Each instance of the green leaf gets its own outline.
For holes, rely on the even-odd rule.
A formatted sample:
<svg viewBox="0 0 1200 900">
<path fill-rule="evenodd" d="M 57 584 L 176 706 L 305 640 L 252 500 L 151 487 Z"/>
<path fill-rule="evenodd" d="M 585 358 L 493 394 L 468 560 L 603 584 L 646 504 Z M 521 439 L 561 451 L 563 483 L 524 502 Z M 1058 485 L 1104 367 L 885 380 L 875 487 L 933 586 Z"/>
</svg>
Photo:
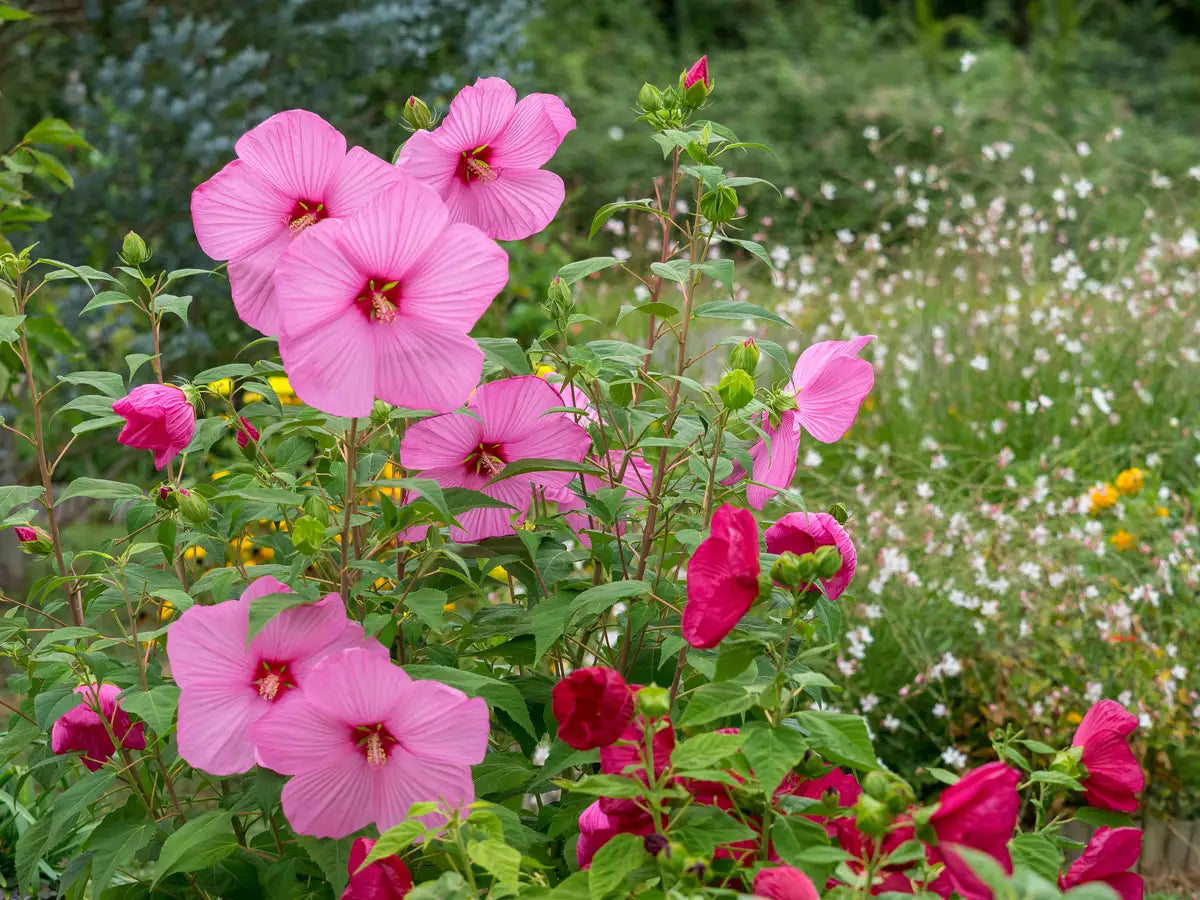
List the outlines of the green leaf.
<svg viewBox="0 0 1200 900">
<path fill-rule="evenodd" d="M 772 817 L 771 832 L 772 844 L 782 860 L 789 865 L 800 866 L 800 855 L 810 848 L 828 846 L 829 838 L 823 826 L 800 815 Z"/>
<path fill-rule="evenodd" d="M 722 809 L 711 805 L 692 805 L 685 809 L 672 829 L 672 834 L 692 853 L 707 857 L 719 845 L 755 839 L 755 832 Z"/>
<path fill-rule="evenodd" d="M 338 840 L 330 839 L 320 839 L 305 835 L 296 835 L 296 841 L 317 865 L 333 889 L 333 896 L 340 897 L 346 888 L 349 879 L 348 866 L 353 839 L 347 838 Z"/>
<path fill-rule="evenodd" d="M 120 375 L 112 372 L 94 371 L 81 371 L 59 376 L 59 381 L 75 385 L 85 385 L 93 387 L 109 397 L 118 399 L 124 395 L 125 391 L 124 381 Z M 111 403 L 107 406 L 111 413 Z"/>
<path fill-rule="evenodd" d="M 428 628 L 437 634 L 445 630 L 444 613 L 445 606 L 448 602 L 448 595 L 443 591 L 430 588 L 421 588 L 409 593 L 404 600 L 404 607 L 412 611 L 415 616 Z"/>
<path fill-rule="evenodd" d="M 49 836 L 52 825 L 52 816 L 44 815 L 35 819 L 18 838 L 15 850 L 15 864 L 18 883 L 33 896 L 37 896 L 39 883 L 38 870 L 41 859 L 50 848 Z"/>
<path fill-rule="evenodd" d="M 145 495 L 140 487 L 130 484 L 87 477 L 80 477 L 71 482 L 66 489 L 56 498 L 56 505 L 76 497 L 84 497 L 94 499 L 106 499 L 121 500 L 142 499 Z"/>
<path fill-rule="evenodd" d="M 671 755 L 671 765 L 678 773 L 690 770 L 714 768 L 723 760 L 735 754 L 748 738 L 747 733 L 729 734 L 709 733 L 698 734 L 679 743 Z"/>
<path fill-rule="evenodd" d="M 512 338 L 481 338 L 475 339 L 487 358 L 501 367 L 517 375 L 528 375 L 532 373 L 527 355 L 518 341 Z"/>
<path fill-rule="evenodd" d="M 742 686 L 726 682 L 700 685 L 691 695 L 679 723 L 680 727 L 695 726 L 736 715 L 748 709 L 753 705 L 754 697 Z"/>
<path fill-rule="evenodd" d="M 94 295 L 79 313 L 86 313 L 98 309 L 118 305 L 134 303 L 134 299 L 122 291 L 112 290 L 107 290 Z"/>
<path fill-rule="evenodd" d="M 651 586 L 647 581 L 623 580 L 603 584 L 587 589 L 576 596 L 571 603 L 571 614 L 568 620 L 568 627 L 572 624 L 593 618 L 622 599 L 643 596 L 649 593 Z"/>
<path fill-rule="evenodd" d="M 631 799 L 639 797 L 646 791 L 646 785 L 639 780 L 628 776 L 613 774 L 599 774 L 597 775 L 587 775 L 575 782 L 561 782 L 564 787 L 573 792 L 592 796 L 622 799 Z"/>
<path fill-rule="evenodd" d="M 599 209 L 592 220 L 588 235 L 589 241 L 601 229 L 606 221 L 615 213 L 621 210 L 636 210 L 646 212 L 665 217 L 667 214 L 653 207 L 653 199 L 647 198 L 635 200 L 614 202 L 606 204 Z"/>
<path fill-rule="evenodd" d="M 232 812 L 223 810 L 205 813 L 187 821 L 165 840 L 153 871 L 153 881 L 154 887 L 167 876 L 179 872 L 194 872 L 207 867 L 226 858 L 237 850 L 238 845 L 232 830 Z"/>
<path fill-rule="evenodd" d="M 223 491 L 213 498 L 218 501 L 232 499 L 240 499 L 253 502 L 272 503 L 284 506 L 301 506 L 305 499 L 298 493 L 280 488 L 271 488 L 254 485 Z"/>
<path fill-rule="evenodd" d="M 700 270 L 727 287 L 733 295 L 735 266 L 732 259 L 718 259 L 710 260 L 700 264 Z"/>
<path fill-rule="evenodd" d="M 65 121 L 58 118 L 45 118 L 24 134 L 23 143 L 45 144 L 91 149 L 89 145 L 76 130 Z"/>
<path fill-rule="evenodd" d="M 1074 818 L 1087 824 L 1099 827 L 1128 827 L 1134 824 L 1131 818 L 1126 814 L 1094 807 L 1083 807 L 1075 811 Z"/>
<path fill-rule="evenodd" d="M 193 382 L 198 385 L 207 385 L 228 378 L 243 378 L 251 375 L 255 372 L 252 366 L 244 363 L 234 363 L 221 365 L 204 370 L 195 376 Z"/>
<path fill-rule="evenodd" d="M 416 840 L 424 835 L 427 829 L 419 820 L 410 818 L 384 831 L 378 840 L 364 859 L 359 870 L 378 860 L 390 856 L 400 854 L 408 850 Z M 343 871 L 347 870 L 343 864 Z"/>
<path fill-rule="evenodd" d="M 26 148 L 29 154 L 36 160 L 40 173 L 44 173 L 68 188 L 74 188 L 74 181 L 69 171 L 58 158 L 47 152 L 32 148 Z"/>
<path fill-rule="evenodd" d="M 169 313 L 174 315 L 186 324 L 188 309 L 192 300 L 192 296 L 178 296 L 166 294 L 159 294 L 153 300 L 153 310 L 161 315 Z"/>
<path fill-rule="evenodd" d="M 760 783 L 764 797 L 771 798 L 788 773 L 801 759 L 808 748 L 804 737 L 797 731 L 786 726 L 771 727 L 763 722 L 753 722 L 745 729 L 749 734 L 743 751 Z"/>
<path fill-rule="evenodd" d="M 807 734 L 810 747 L 829 761 L 863 770 L 872 770 L 879 767 L 864 719 L 853 715 L 810 710 L 796 713 L 795 718 L 800 726 Z"/>
<path fill-rule="evenodd" d="M 481 697 L 490 705 L 504 711 L 533 738 L 540 734 L 533 726 L 524 698 L 515 686 L 488 676 L 440 665 L 410 665 L 403 667 L 413 679 L 432 679 L 459 689 L 471 696 Z"/>
<path fill-rule="evenodd" d="M 19 339 L 19 329 L 26 318 L 25 314 L 16 316 L 0 316 L 0 343 L 12 343 Z"/>
<path fill-rule="evenodd" d="M 652 272 L 664 280 L 676 283 L 683 284 L 688 281 L 691 270 L 690 262 L 686 259 L 676 259 L 664 263 L 660 262 L 653 262 L 650 266 Z"/>
<path fill-rule="evenodd" d="M 26 506 L 40 499 L 44 491 L 43 487 L 18 485 L 2 485 L 0 489 L 0 517 L 7 516 L 12 510 Z"/>
<path fill-rule="evenodd" d="M 518 475 L 547 471 L 580 473 L 602 477 L 606 475 L 606 471 L 593 464 L 586 462 L 575 462 L 563 459 L 524 458 L 505 465 L 503 469 L 499 474 L 492 478 L 489 484 L 493 484 Z"/>
<path fill-rule="evenodd" d="M 1036 783 L 1046 783 L 1070 791 L 1083 791 L 1083 786 L 1079 781 L 1064 773 L 1051 770 L 1033 772 L 1029 780 Z"/>
<path fill-rule="evenodd" d="M 1028 749 L 1037 754 L 1050 755 L 1055 755 L 1058 751 L 1057 749 L 1037 740 L 1026 739 L 1016 741 Z"/>
<path fill-rule="evenodd" d="M 172 684 L 160 684 L 147 691 L 132 688 L 121 695 L 120 702 L 124 710 L 142 719 L 156 734 L 163 736 L 169 731 L 177 709 L 180 692 L 180 688 Z"/>
<path fill-rule="evenodd" d="M 535 640 L 535 659 L 541 660 L 550 648 L 565 632 L 575 598 L 569 594 L 557 594 L 538 603 L 531 612 L 529 619 L 530 630 Z"/>
<path fill-rule="evenodd" d="M 486 755 L 484 761 L 472 767 L 472 778 L 480 794 L 495 795 L 508 795 L 518 792 L 524 792 L 539 774 L 525 756 L 519 753 L 502 753 L 490 751 Z"/>
<path fill-rule="evenodd" d="M 560 268 L 557 274 L 566 284 L 571 285 L 596 272 L 621 264 L 617 258 L 610 256 L 598 256 L 570 263 Z"/>
<path fill-rule="evenodd" d="M 760 243 L 751 240 L 737 239 L 726 236 L 722 236 L 720 241 L 734 244 L 748 251 L 766 265 L 769 269 L 773 270 L 776 268 L 773 262 Z"/>
<path fill-rule="evenodd" d="M 1021 833 L 1013 837 L 1009 845 L 1012 855 L 1014 866 L 1028 869 L 1052 882 L 1057 880 L 1064 858 L 1062 852 L 1054 841 L 1041 834 Z"/>
<path fill-rule="evenodd" d="M 247 638 L 247 644 L 273 619 L 286 610 L 300 606 L 312 604 L 318 601 L 302 594 L 291 592 L 280 592 L 267 594 L 252 600 L 249 612 L 249 626 Z"/>
<path fill-rule="evenodd" d="M 1015 892 L 999 862 L 987 853 L 959 844 L 954 846 L 954 852 L 963 858 L 974 874 L 992 891 L 994 900 L 1012 900 L 1015 896 Z"/>
<path fill-rule="evenodd" d="M 89 837 L 87 846 L 92 852 L 92 880 L 93 900 L 100 900 L 102 894 L 112 881 L 118 868 L 127 862 L 152 839 L 157 829 L 155 821 L 144 819 L 112 818 L 118 813 L 106 818 Z"/>
<path fill-rule="evenodd" d="M 629 834 L 618 834 L 599 849 L 594 856 L 588 872 L 589 893 L 591 900 L 603 900 L 614 894 L 626 895 L 629 882 L 629 876 L 647 857 L 641 837 Z"/>
<path fill-rule="evenodd" d="M 949 785 L 955 784 L 960 780 L 960 776 L 953 772 L 945 769 L 936 767 L 928 767 L 924 770 L 935 779 L 940 782 Z"/>
<path fill-rule="evenodd" d="M 7 4 L 0 4 L 0 21 L 17 21 L 32 18 L 32 14 L 26 11 L 14 7 Z"/>
<path fill-rule="evenodd" d="M 115 781 L 116 773 L 113 769 L 106 767 L 95 772 L 90 772 L 78 779 L 60 794 L 55 797 L 52 809 L 52 826 L 47 839 L 47 846 L 51 847 L 68 832 L 81 812 L 107 792 Z"/>
<path fill-rule="evenodd" d="M 181 268 L 169 272 L 164 282 L 164 286 L 168 285 L 175 281 L 183 278 L 192 277 L 199 275 L 214 275 L 215 271 L 195 268 Z"/>
<path fill-rule="evenodd" d="M 467 849 L 468 858 L 489 873 L 498 883 L 516 885 L 519 881 L 521 852 L 499 840 L 489 839 L 489 840 L 469 842 Z"/>
<path fill-rule="evenodd" d="M 694 316 L 698 318 L 709 318 L 739 320 L 750 319 L 763 319 L 787 326 L 792 327 L 790 323 L 776 314 L 758 305 L 741 301 L 712 301 L 700 305 L 694 312 Z"/>
</svg>

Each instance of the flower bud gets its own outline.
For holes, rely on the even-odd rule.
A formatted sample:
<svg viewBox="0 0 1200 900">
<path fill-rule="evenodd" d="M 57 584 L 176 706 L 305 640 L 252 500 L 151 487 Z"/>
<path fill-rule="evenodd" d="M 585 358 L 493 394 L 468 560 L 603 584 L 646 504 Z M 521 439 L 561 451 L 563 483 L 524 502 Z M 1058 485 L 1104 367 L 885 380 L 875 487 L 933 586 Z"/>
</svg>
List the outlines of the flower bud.
<svg viewBox="0 0 1200 900">
<path fill-rule="evenodd" d="M 862 793 L 855 805 L 854 810 L 856 823 L 860 831 L 867 835 L 874 836 L 882 835 L 893 820 L 893 816 L 885 805 L 868 794 Z"/>
<path fill-rule="evenodd" d="M 771 577 L 777 583 L 783 586 L 794 590 L 802 588 L 810 584 L 816 576 L 816 562 L 812 553 L 798 555 L 789 551 L 781 554 L 773 565 L 771 571 Z"/>
<path fill-rule="evenodd" d="M 331 523 L 331 515 L 328 507 L 325 501 L 320 497 L 316 495 L 310 495 L 304 500 L 303 507 L 304 515 L 315 519 L 326 527 Z"/>
<path fill-rule="evenodd" d="M 876 770 L 867 774 L 862 782 L 863 790 L 874 799 L 882 802 L 886 800 L 887 793 L 891 780 L 887 774 L 880 770 Z"/>
<path fill-rule="evenodd" d="M 649 83 L 644 83 L 639 92 L 638 98 L 638 102 L 641 108 L 647 113 L 656 112 L 662 108 L 664 100 L 662 92 L 656 87 Z"/>
<path fill-rule="evenodd" d="M 32 526 L 27 525 L 23 526 L 16 526 L 14 530 L 19 542 L 21 551 L 32 556 L 45 556 L 52 552 L 53 546 L 47 534 L 39 528 Z"/>
<path fill-rule="evenodd" d="M 708 74 L 707 65 L 707 57 L 705 53 L 682 75 L 682 85 L 685 90 L 689 89 L 698 83 L 702 83 L 707 90 L 711 85 Z"/>
<path fill-rule="evenodd" d="M 556 321 L 565 320 L 574 306 L 573 293 L 570 286 L 560 276 L 555 276 L 549 284 L 546 301 L 544 305 L 544 309 L 548 317 Z"/>
<path fill-rule="evenodd" d="M 736 216 L 739 202 L 737 193 L 734 189 L 727 186 L 721 186 L 703 194 L 700 201 L 700 210 L 704 217 L 710 221 L 716 223 L 728 222 Z"/>
<path fill-rule="evenodd" d="M 743 408 L 750 403 L 754 396 L 755 390 L 754 378 L 742 369 L 734 369 L 724 375 L 717 387 L 717 392 L 727 410 L 737 410 Z"/>
<path fill-rule="evenodd" d="M 833 578 L 839 571 L 842 565 L 842 558 L 840 553 L 834 545 L 827 545 L 818 548 L 813 554 L 816 570 L 816 576 L 824 580 Z"/>
<path fill-rule="evenodd" d="M 644 836 L 643 841 L 643 845 L 646 852 L 651 856 L 657 856 L 661 853 L 665 852 L 666 858 L 670 858 L 671 853 L 670 842 L 665 836 L 655 833 L 651 833 Z"/>
<path fill-rule="evenodd" d="M 741 370 L 751 376 L 755 374 L 761 357 L 761 353 L 755 339 L 748 336 L 743 342 L 734 346 L 729 355 L 729 364 L 732 369 Z"/>
<path fill-rule="evenodd" d="M 403 114 L 404 121 L 415 130 L 429 130 L 434 123 L 432 115 L 427 105 L 415 96 L 410 96 L 405 103 Z"/>
<path fill-rule="evenodd" d="M 152 252 L 142 238 L 135 232 L 129 231 L 123 239 L 120 257 L 127 266 L 137 267 L 148 261 L 152 257 Z"/>
<path fill-rule="evenodd" d="M 898 814 L 909 808 L 915 801 L 915 794 L 911 786 L 906 782 L 898 778 L 892 778 L 885 800 L 888 810 L 894 814 Z"/>
<path fill-rule="evenodd" d="M 670 713 L 670 695 L 668 689 L 652 685 L 640 689 L 636 695 L 636 707 L 639 713 L 650 718 L 658 718 L 666 716 Z"/>
<path fill-rule="evenodd" d="M 179 504 L 179 510 L 184 519 L 194 525 L 201 525 L 206 522 L 210 514 L 209 502 L 201 495 L 193 491 L 180 491 Z"/>
<path fill-rule="evenodd" d="M 256 444 L 260 437 L 260 433 L 251 422 L 244 417 L 239 417 L 239 424 L 237 425 L 236 438 L 239 448 L 244 450 L 249 447 L 253 450 L 253 445 Z"/>
<path fill-rule="evenodd" d="M 1053 771 L 1059 772 L 1077 780 L 1083 779 L 1087 775 L 1082 763 L 1082 747 L 1073 747 L 1068 750 L 1057 752 L 1049 768 Z"/>
<path fill-rule="evenodd" d="M 815 779 L 820 777 L 825 771 L 825 766 L 824 761 L 819 754 L 815 753 L 811 750 L 806 750 L 801 762 L 801 768 L 805 776 L 810 779 Z M 821 802 L 825 802 L 824 797 Z M 836 801 L 832 805 L 836 805 Z"/>
<path fill-rule="evenodd" d="M 293 546 L 298 552 L 308 555 L 314 555 L 319 551 L 325 540 L 325 526 L 315 517 L 305 515 L 297 518 L 293 524 L 290 532 Z"/>
<path fill-rule="evenodd" d="M 844 525 L 848 518 L 848 512 L 846 507 L 842 502 L 837 502 L 829 507 L 828 512 L 840 525 Z"/>
<path fill-rule="evenodd" d="M 159 508 L 172 511 L 179 509 L 179 501 L 181 494 L 186 492 L 176 489 L 173 485 L 163 484 L 158 487 L 155 499 L 155 503 Z"/>
<path fill-rule="evenodd" d="M 370 416 L 371 425 L 377 428 L 385 424 L 390 419 L 390 415 L 393 408 L 391 405 L 380 399 L 375 399 Z"/>
</svg>

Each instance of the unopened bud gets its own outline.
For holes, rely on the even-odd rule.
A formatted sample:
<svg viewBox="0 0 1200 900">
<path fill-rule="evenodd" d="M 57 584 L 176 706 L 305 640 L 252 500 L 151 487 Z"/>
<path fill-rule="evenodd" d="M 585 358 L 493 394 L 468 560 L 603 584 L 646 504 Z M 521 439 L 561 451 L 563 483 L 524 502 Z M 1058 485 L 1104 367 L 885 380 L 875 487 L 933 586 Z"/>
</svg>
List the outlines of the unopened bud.
<svg viewBox="0 0 1200 900">
<path fill-rule="evenodd" d="M 381 399 L 375 399 L 370 416 L 371 425 L 377 428 L 389 421 L 393 407 Z"/>
<path fill-rule="evenodd" d="M 181 390 L 189 403 L 198 414 L 203 412 L 205 407 L 202 400 L 200 390 L 194 385 L 185 382 L 176 386 Z"/>
<path fill-rule="evenodd" d="M 574 297 L 570 286 L 559 276 L 555 276 L 548 286 L 545 310 L 548 316 L 555 320 L 565 319 L 574 307 Z"/>
<path fill-rule="evenodd" d="M 816 562 L 812 553 L 798 555 L 790 552 L 782 553 L 771 568 L 772 579 L 777 583 L 785 587 L 795 590 L 803 588 L 812 583 L 816 576 Z"/>
<path fill-rule="evenodd" d="M 26 554 L 37 557 L 48 555 L 54 549 L 49 537 L 42 529 L 32 526 L 15 526 L 14 531 L 19 542 L 20 548 Z"/>
<path fill-rule="evenodd" d="M 304 500 L 303 509 L 305 516 L 311 517 L 317 520 L 324 526 L 328 526 L 331 521 L 331 515 L 326 503 L 321 497 L 314 495 L 310 495 Z"/>
<path fill-rule="evenodd" d="M 729 364 L 732 369 L 741 370 L 751 376 L 755 374 L 761 357 L 761 353 L 755 339 L 748 336 L 744 341 L 734 346 L 729 355 Z"/>
<path fill-rule="evenodd" d="M 648 113 L 656 112 L 662 108 L 664 100 L 662 92 L 656 87 L 649 83 L 644 83 L 639 92 L 638 98 L 638 102 L 641 108 Z"/>
<path fill-rule="evenodd" d="M 717 387 L 717 391 L 726 409 L 731 410 L 741 409 L 748 405 L 754 397 L 755 391 L 755 383 L 753 377 L 741 369 L 733 369 L 723 376 Z"/>
<path fill-rule="evenodd" d="M 415 130 L 429 130 L 433 124 L 433 117 L 427 105 L 421 100 L 415 96 L 410 96 L 405 103 L 403 114 L 404 121 Z"/>
<path fill-rule="evenodd" d="M 651 685 L 640 689 L 636 695 L 636 702 L 637 710 L 643 715 L 650 718 L 660 718 L 666 716 L 670 713 L 670 694 L 666 688 Z"/>
<path fill-rule="evenodd" d="M 1059 772 L 1077 780 L 1084 778 L 1086 773 L 1081 761 L 1082 753 L 1082 747 L 1072 747 L 1071 749 L 1057 753 L 1054 757 L 1050 766 L 1051 771 Z"/>
<path fill-rule="evenodd" d="M 844 525 L 848 518 L 848 512 L 846 507 L 843 503 L 837 502 L 829 507 L 828 512 L 839 524 Z"/>
<path fill-rule="evenodd" d="M 824 761 L 819 754 L 815 753 L 811 750 L 806 750 L 801 763 L 802 770 L 806 777 L 810 779 L 815 779 L 819 777 L 824 773 L 825 767 Z"/>
<path fill-rule="evenodd" d="M 195 492 L 180 491 L 179 504 L 179 510 L 184 519 L 194 525 L 202 525 L 208 520 L 210 513 L 209 503 L 203 496 Z"/>
<path fill-rule="evenodd" d="M 308 555 L 312 555 L 318 552 L 325 540 L 325 526 L 315 517 L 304 515 L 296 519 L 290 531 L 293 545 L 298 552 Z"/>
<path fill-rule="evenodd" d="M 120 255 L 125 264 L 133 267 L 137 267 L 148 261 L 152 257 L 152 252 L 142 238 L 135 232 L 129 231 L 124 238 Z"/>
<path fill-rule="evenodd" d="M 711 85 L 708 74 L 707 63 L 707 57 L 705 53 L 681 76 L 681 83 L 684 90 L 689 89 L 698 83 L 702 83 L 707 90 Z"/>
<path fill-rule="evenodd" d="M 644 836 L 643 845 L 646 852 L 651 856 L 657 856 L 661 853 L 665 852 L 667 858 L 670 858 L 670 841 L 664 836 L 657 833 L 652 833 Z"/>
<path fill-rule="evenodd" d="M 730 221 L 736 216 L 739 202 L 737 193 L 732 187 L 722 186 L 712 190 L 708 191 L 703 194 L 700 201 L 700 211 L 705 218 L 714 223 L 722 223 Z"/>
<path fill-rule="evenodd" d="M 842 566 L 842 557 L 837 548 L 831 545 L 827 545 L 818 548 L 813 554 L 816 570 L 816 576 L 824 580 L 832 578 L 839 572 Z"/>
<path fill-rule="evenodd" d="M 894 814 L 898 814 L 909 808 L 915 801 L 915 794 L 911 786 L 906 782 L 898 778 L 892 778 L 885 801 L 889 811 Z"/>
<path fill-rule="evenodd" d="M 239 448 L 244 450 L 250 447 L 253 451 L 253 445 L 256 444 L 260 437 L 260 433 L 251 422 L 244 417 L 239 417 L 239 424 L 237 425 L 236 438 Z"/>
<path fill-rule="evenodd" d="M 868 794 L 863 792 L 854 806 L 856 823 L 860 831 L 867 835 L 874 836 L 882 835 L 891 823 L 893 816 L 885 805 Z"/>
<path fill-rule="evenodd" d="M 172 511 L 179 509 L 179 502 L 182 491 L 169 484 L 164 484 L 159 486 L 155 498 L 155 503 L 159 508 Z"/>
<path fill-rule="evenodd" d="M 886 800 L 887 794 L 891 780 L 885 772 L 879 770 L 875 770 L 867 774 L 862 783 L 863 789 L 868 795 L 874 799 L 882 802 Z"/>
</svg>

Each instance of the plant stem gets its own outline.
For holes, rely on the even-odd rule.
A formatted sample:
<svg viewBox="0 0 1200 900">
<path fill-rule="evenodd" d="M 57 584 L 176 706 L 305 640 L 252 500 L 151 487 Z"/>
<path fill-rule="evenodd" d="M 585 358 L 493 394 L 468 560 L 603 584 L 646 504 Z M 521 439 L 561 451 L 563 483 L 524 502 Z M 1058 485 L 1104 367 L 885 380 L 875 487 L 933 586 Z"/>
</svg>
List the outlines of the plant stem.
<svg viewBox="0 0 1200 900">
<path fill-rule="evenodd" d="M 356 489 L 357 435 L 358 419 L 352 417 L 346 440 L 345 451 L 346 474 L 344 502 L 344 512 L 342 534 L 342 565 L 340 575 L 340 593 L 344 603 L 349 601 L 350 585 L 350 574 L 349 565 L 351 550 L 351 519 L 355 502 Z"/>
</svg>

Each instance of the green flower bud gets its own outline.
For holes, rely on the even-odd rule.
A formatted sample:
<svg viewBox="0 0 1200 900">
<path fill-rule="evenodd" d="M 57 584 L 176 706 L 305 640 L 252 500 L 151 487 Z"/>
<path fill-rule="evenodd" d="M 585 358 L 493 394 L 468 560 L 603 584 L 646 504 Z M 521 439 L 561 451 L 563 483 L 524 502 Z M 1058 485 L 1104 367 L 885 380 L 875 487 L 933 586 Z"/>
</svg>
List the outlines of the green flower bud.
<svg viewBox="0 0 1200 900">
<path fill-rule="evenodd" d="M 172 485 L 166 484 L 161 484 L 155 494 L 155 504 L 161 509 L 173 511 L 178 509 L 181 492 Z"/>
<path fill-rule="evenodd" d="M 310 495 L 304 500 L 303 509 L 305 516 L 315 519 L 323 526 L 328 526 L 332 520 L 330 512 L 326 503 L 321 497 L 314 495 Z"/>
<path fill-rule="evenodd" d="M 819 547 L 813 554 L 816 568 L 816 575 L 823 580 L 833 578 L 842 567 L 842 557 L 837 548 L 831 545 Z"/>
<path fill-rule="evenodd" d="M 686 104 L 693 109 L 698 109 L 703 106 L 711 90 L 708 84 L 703 81 L 697 81 L 685 90 Z"/>
<path fill-rule="evenodd" d="M 825 768 L 824 762 L 820 755 L 808 749 L 802 759 L 801 767 L 806 777 L 810 779 L 815 779 L 824 774 Z"/>
<path fill-rule="evenodd" d="M 179 511 L 186 521 L 194 525 L 201 525 L 206 522 L 210 514 L 209 502 L 201 495 L 194 491 L 188 492 L 180 491 L 179 506 Z"/>
<path fill-rule="evenodd" d="M 152 252 L 142 238 L 135 232 L 129 231 L 123 240 L 120 256 L 125 264 L 132 267 L 137 267 L 150 260 Z"/>
<path fill-rule="evenodd" d="M 392 406 L 379 399 L 376 399 L 370 414 L 370 421 L 373 427 L 379 427 L 386 423 L 389 419 Z"/>
<path fill-rule="evenodd" d="M 862 793 L 854 807 L 856 823 L 860 831 L 867 835 L 874 836 L 879 836 L 883 834 L 894 819 L 893 815 L 883 803 L 866 793 Z"/>
<path fill-rule="evenodd" d="M 639 92 L 638 99 L 639 106 L 647 113 L 651 113 L 660 110 L 663 106 L 664 100 L 662 92 L 656 87 L 649 83 L 644 83 Z"/>
<path fill-rule="evenodd" d="M 196 386 L 189 383 L 184 383 L 176 386 L 184 393 L 185 397 L 194 410 L 199 414 L 203 412 L 205 408 L 200 391 Z"/>
<path fill-rule="evenodd" d="M 325 526 L 315 517 L 305 515 L 296 519 L 291 528 L 290 532 L 294 548 L 299 552 L 308 555 L 313 555 L 319 551 L 324 542 L 325 536 Z"/>
<path fill-rule="evenodd" d="M 742 343 L 734 345 L 729 355 L 729 364 L 732 369 L 743 371 L 751 376 L 755 374 L 761 357 L 761 353 L 754 338 L 748 337 Z"/>
<path fill-rule="evenodd" d="M 801 572 L 800 557 L 791 552 L 783 552 L 771 566 L 770 575 L 774 582 L 789 587 L 795 587 L 800 585 Z"/>
<path fill-rule="evenodd" d="M 548 286 L 546 307 L 549 317 L 557 319 L 566 317 L 574 307 L 574 301 L 573 292 L 570 285 L 559 276 L 555 276 Z"/>
<path fill-rule="evenodd" d="M 47 533 L 40 528 L 26 525 L 14 527 L 14 531 L 18 539 L 20 548 L 26 554 L 35 557 L 43 557 L 49 555 L 53 549 L 53 545 Z"/>
<path fill-rule="evenodd" d="M 895 814 L 899 814 L 909 808 L 915 801 L 915 794 L 911 786 L 906 782 L 898 778 L 892 778 L 885 800 L 889 811 Z"/>
<path fill-rule="evenodd" d="M 0 281 L 0 315 L 7 316 L 15 316 L 17 313 L 15 291 L 7 284 Z"/>
<path fill-rule="evenodd" d="M 717 387 L 717 392 L 727 410 L 738 410 L 749 404 L 754 397 L 755 385 L 753 377 L 741 369 L 734 369 L 724 375 Z"/>
<path fill-rule="evenodd" d="M 670 695 L 668 689 L 652 685 L 640 689 L 636 695 L 636 708 L 642 715 L 652 718 L 660 718 L 670 713 Z"/>
<path fill-rule="evenodd" d="M 1086 775 L 1086 771 L 1081 762 L 1082 752 L 1082 747 L 1073 747 L 1068 750 L 1061 751 L 1055 755 L 1050 766 L 1050 770 L 1059 772 L 1077 780 L 1083 779 Z"/>
<path fill-rule="evenodd" d="M 844 525 L 848 518 L 848 512 L 846 506 L 842 503 L 838 502 L 829 507 L 828 512 L 838 523 Z"/>
<path fill-rule="evenodd" d="M 728 222 L 736 216 L 739 202 L 737 193 L 734 189 L 726 186 L 722 186 L 702 194 L 700 202 L 700 211 L 709 221 L 717 223 Z"/>
<path fill-rule="evenodd" d="M 431 128 L 433 124 L 433 117 L 427 105 L 415 96 L 410 96 L 405 103 L 403 114 L 404 121 L 415 130 L 426 130 Z"/>
<path fill-rule="evenodd" d="M 888 790 L 891 783 L 891 779 L 884 771 L 876 770 L 867 774 L 862 783 L 863 790 L 874 799 L 883 802 L 886 800 Z"/>
</svg>

